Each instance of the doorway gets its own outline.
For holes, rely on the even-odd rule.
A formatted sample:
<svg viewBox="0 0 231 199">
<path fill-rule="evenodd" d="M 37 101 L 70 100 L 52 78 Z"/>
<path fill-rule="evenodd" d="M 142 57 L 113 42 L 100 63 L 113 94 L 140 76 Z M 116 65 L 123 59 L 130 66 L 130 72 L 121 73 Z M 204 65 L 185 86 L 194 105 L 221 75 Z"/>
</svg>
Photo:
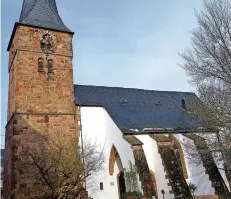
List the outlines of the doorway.
<svg viewBox="0 0 231 199">
<path fill-rule="evenodd" d="M 126 192 L 125 179 L 124 173 L 122 170 L 118 175 L 118 183 L 119 195 L 119 199 L 122 199 L 123 194 Z"/>
</svg>

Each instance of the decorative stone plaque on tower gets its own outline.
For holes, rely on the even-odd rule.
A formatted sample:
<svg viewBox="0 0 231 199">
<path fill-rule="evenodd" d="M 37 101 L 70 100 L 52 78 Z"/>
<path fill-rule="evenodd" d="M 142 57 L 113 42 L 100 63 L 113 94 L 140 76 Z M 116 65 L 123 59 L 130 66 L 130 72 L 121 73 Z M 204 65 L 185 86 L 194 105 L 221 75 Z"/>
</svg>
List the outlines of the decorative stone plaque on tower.
<svg viewBox="0 0 231 199">
<path fill-rule="evenodd" d="M 40 41 L 41 50 L 45 53 L 47 54 L 55 52 L 54 51 L 54 43 L 53 38 L 49 33 L 47 30 L 43 35 Z"/>
</svg>

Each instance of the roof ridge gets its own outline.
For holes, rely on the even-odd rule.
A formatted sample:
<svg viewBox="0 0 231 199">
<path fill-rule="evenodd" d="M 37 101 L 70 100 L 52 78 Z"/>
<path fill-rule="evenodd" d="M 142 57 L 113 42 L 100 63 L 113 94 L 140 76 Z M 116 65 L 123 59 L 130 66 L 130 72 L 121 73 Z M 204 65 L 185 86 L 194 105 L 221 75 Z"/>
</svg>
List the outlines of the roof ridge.
<svg viewBox="0 0 231 199">
<path fill-rule="evenodd" d="M 196 94 L 193 92 L 177 91 L 169 91 L 153 90 L 149 89 L 137 88 L 121 87 L 115 86 L 105 86 L 91 85 L 75 84 L 74 85 L 74 86 L 78 86 L 93 87 L 97 87 L 106 88 L 119 89 L 123 89 L 138 90 L 146 91 L 155 92 L 164 92 L 168 93 L 166 92 L 171 93 L 169 92 L 174 93 L 183 93 Z"/>
</svg>

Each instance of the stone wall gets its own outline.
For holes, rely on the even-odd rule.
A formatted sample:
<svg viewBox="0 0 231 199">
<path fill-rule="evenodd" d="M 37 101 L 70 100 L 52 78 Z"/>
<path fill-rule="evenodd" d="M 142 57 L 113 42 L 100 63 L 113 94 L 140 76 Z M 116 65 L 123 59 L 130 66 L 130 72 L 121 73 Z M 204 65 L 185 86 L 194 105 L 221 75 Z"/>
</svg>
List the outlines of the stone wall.
<svg viewBox="0 0 231 199">
<path fill-rule="evenodd" d="M 6 138 L 5 136 L 6 143 L 5 148 L 4 165 L 4 172 L 3 181 L 4 193 L 5 195 L 9 193 L 12 187 L 11 185 L 12 177 L 12 153 L 13 141 L 13 122 L 11 122 L 7 125 L 6 130 Z"/>
<path fill-rule="evenodd" d="M 20 26 L 16 31 L 12 46 L 10 49 L 10 60 L 13 58 L 12 51 L 16 54 L 14 58 L 9 71 L 14 80 L 8 84 L 10 84 L 9 110 L 8 119 L 9 120 L 13 112 L 17 112 L 46 113 L 50 112 L 59 113 L 72 113 L 75 107 L 74 100 L 73 71 L 72 64 L 72 36 L 71 34 L 49 31 L 49 33 L 53 38 L 54 46 L 54 52 L 50 54 L 45 54 L 40 48 L 39 44 L 42 36 L 46 31 L 42 29 L 38 29 Z M 53 74 L 47 75 L 47 63 L 48 59 L 53 59 Z M 38 61 L 40 57 L 44 60 L 44 69 L 45 73 L 38 72 Z"/>
<path fill-rule="evenodd" d="M 65 141 L 72 141 L 79 136 L 78 123 L 78 116 L 74 100 L 73 72 L 72 63 L 72 34 L 52 31 L 47 31 L 44 29 L 34 28 L 26 26 L 18 26 L 9 52 L 9 73 L 10 77 L 9 86 L 8 117 L 8 123 L 6 129 L 6 156 L 4 179 L 6 179 L 4 183 L 4 198 L 24 199 L 34 196 L 40 195 L 47 191 L 40 177 L 33 176 L 27 169 L 27 167 L 22 165 L 24 158 L 22 155 L 23 149 L 32 149 L 40 144 L 39 137 L 48 135 L 52 137 L 59 135 Z M 53 43 L 52 48 L 52 52 L 46 53 L 40 48 L 41 39 L 44 34 L 48 34 L 52 37 Z M 41 57 L 43 59 L 44 72 L 37 70 L 39 65 L 38 61 Z M 52 72 L 48 72 L 48 61 L 52 59 Z"/>
<path fill-rule="evenodd" d="M 11 193 L 12 191 L 15 198 L 26 199 L 27 197 L 39 195 L 47 191 L 41 178 L 41 176 L 34 176 L 35 173 L 29 169 L 25 163 L 25 158 L 24 154 L 25 150 L 31 150 L 35 147 L 42 144 L 40 141 L 42 140 L 43 136 L 54 136 L 59 135 L 63 142 L 68 141 L 74 141 L 77 136 L 77 130 L 76 115 L 51 115 L 47 116 L 41 115 L 33 115 L 29 114 L 25 115 L 19 114 L 15 114 L 14 117 L 9 125 L 13 125 L 13 129 L 9 132 L 13 132 L 11 146 L 6 156 L 12 160 L 11 164 L 12 170 L 11 174 L 7 178 L 11 179 L 11 183 L 8 183 L 9 188 Z M 10 158 L 9 154 L 13 154 Z"/>
</svg>

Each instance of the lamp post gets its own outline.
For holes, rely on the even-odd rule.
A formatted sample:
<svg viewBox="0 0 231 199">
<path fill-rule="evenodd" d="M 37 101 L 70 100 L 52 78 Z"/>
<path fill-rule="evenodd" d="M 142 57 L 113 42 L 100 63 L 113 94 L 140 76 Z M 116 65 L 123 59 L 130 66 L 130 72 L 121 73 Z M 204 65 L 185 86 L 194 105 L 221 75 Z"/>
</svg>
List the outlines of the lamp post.
<svg viewBox="0 0 231 199">
<path fill-rule="evenodd" d="M 164 199 L 165 191 L 163 190 L 161 190 L 162 196 L 163 194 L 163 199 Z"/>
</svg>

